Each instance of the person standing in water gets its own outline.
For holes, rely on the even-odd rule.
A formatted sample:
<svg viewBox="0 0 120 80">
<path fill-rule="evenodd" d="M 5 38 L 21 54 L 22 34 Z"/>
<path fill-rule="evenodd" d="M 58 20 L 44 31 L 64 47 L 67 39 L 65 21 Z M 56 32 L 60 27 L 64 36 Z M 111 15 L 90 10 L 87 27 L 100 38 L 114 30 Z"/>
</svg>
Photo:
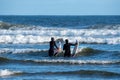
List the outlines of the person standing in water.
<svg viewBox="0 0 120 80">
<path fill-rule="evenodd" d="M 54 55 L 54 52 L 55 48 L 54 48 L 55 46 L 58 50 L 58 48 L 55 42 L 53 37 L 52 37 L 50 42 L 49 55 L 50 57 Z"/>
<path fill-rule="evenodd" d="M 76 44 L 69 43 L 68 38 L 67 40 L 66 38 L 65 43 L 63 47 L 64 52 L 65 50 L 64 57 L 71 57 L 71 53 L 70 46 L 75 46 L 77 44 L 75 43 Z"/>
</svg>

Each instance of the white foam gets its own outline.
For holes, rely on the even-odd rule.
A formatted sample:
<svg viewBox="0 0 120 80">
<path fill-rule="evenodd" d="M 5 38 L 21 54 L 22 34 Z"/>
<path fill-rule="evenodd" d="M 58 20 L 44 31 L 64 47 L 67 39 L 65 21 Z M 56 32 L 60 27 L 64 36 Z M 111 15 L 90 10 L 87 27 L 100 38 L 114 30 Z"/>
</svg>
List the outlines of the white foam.
<svg viewBox="0 0 120 80">
<path fill-rule="evenodd" d="M 55 39 L 62 38 L 64 39 L 62 40 L 68 39 L 71 41 L 69 42 L 74 42 L 76 40 L 80 41 L 78 42 L 93 43 L 99 43 L 116 44 L 120 44 L 120 30 L 118 29 L 119 30 L 103 29 L 68 29 L 64 28 L 66 29 L 61 28 L 55 29 L 57 28 L 41 28 L 37 30 L 36 29 L 34 30 L 35 29 L 29 30 L 19 30 L 21 29 L 15 30 L 0 30 L 0 43 L 4 43 L 19 44 L 35 44 L 40 43 L 49 42 L 51 37 L 55 37 Z"/>
<path fill-rule="evenodd" d="M 12 52 L 13 54 L 24 53 L 36 52 L 47 51 L 49 50 L 47 50 L 35 49 L 14 49 Z"/>
<path fill-rule="evenodd" d="M 24 49 L 11 49 L 7 48 L 4 48 L 0 49 L 0 54 L 6 53 L 10 53 L 17 54 L 21 53 L 25 54 L 25 53 L 38 52 L 45 51 L 45 52 L 49 50 L 45 49 L 41 49 L 43 50 L 39 49 L 28 49 L 30 48 Z"/>
<path fill-rule="evenodd" d="M 12 75 L 20 73 L 23 73 L 19 71 L 13 71 L 6 69 L 3 70 L 0 70 L 0 77 L 3 77 Z"/>
<path fill-rule="evenodd" d="M 42 62 L 55 63 L 64 63 L 77 64 L 113 64 L 119 62 L 120 62 L 118 59 L 118 61 L 114 61 L 104 60 L 71 60 L 57 59 L 58 60 L 54 59 L 52 60 L 48 60 L 44 59 L 46 60 L 33 60 L 36 62 Z"/>
</svg>

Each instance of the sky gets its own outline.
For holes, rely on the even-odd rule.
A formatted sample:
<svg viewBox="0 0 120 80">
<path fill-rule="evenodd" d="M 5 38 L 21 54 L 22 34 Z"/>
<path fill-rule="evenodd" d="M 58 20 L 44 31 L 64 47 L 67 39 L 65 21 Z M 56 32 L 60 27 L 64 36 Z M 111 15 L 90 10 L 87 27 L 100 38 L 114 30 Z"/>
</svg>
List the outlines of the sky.
<svg viewBox="0 0 120 80">
<path fill-rule="evenodd" d="M 120 0 L 0 0 L 0 15 L 120 15 Z"/>
</svg>

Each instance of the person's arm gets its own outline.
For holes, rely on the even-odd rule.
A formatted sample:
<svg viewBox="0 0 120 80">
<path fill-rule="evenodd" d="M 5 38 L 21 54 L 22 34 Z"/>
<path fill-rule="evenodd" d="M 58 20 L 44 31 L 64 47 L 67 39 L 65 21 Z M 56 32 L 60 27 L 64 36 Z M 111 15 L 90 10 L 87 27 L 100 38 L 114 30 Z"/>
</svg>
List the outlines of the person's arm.
<svg viewBox="0 0 120 80">
<path fill-rule="evenodd" d="M 68 43 L 73 46 L 77 45 L 77 43 Z"/>
</svg>

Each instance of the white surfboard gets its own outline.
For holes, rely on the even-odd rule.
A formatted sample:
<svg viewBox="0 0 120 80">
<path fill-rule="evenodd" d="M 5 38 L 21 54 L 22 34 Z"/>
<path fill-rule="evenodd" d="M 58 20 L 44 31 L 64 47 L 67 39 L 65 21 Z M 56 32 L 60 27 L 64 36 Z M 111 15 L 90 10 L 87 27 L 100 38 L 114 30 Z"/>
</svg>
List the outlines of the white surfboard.
<svg viewBox="0 0 120 80">
<path fill-rule="evenodd" d="M 59 49 L 55 49 L 54 54 L 54 56 L 56 56 L 61 53 L 62 53 L 62 46 L 61 42 L 58 42 L 58 46 L 57 44 L 58 48 Z"/>
<path fill-rule="evenodd" d="M 76 44 L 73 49 L 72 54 L 73 57 L 77 54 L 79 45 L 79 43 L 76 39 L 77 46 Z"/>
</svg>

